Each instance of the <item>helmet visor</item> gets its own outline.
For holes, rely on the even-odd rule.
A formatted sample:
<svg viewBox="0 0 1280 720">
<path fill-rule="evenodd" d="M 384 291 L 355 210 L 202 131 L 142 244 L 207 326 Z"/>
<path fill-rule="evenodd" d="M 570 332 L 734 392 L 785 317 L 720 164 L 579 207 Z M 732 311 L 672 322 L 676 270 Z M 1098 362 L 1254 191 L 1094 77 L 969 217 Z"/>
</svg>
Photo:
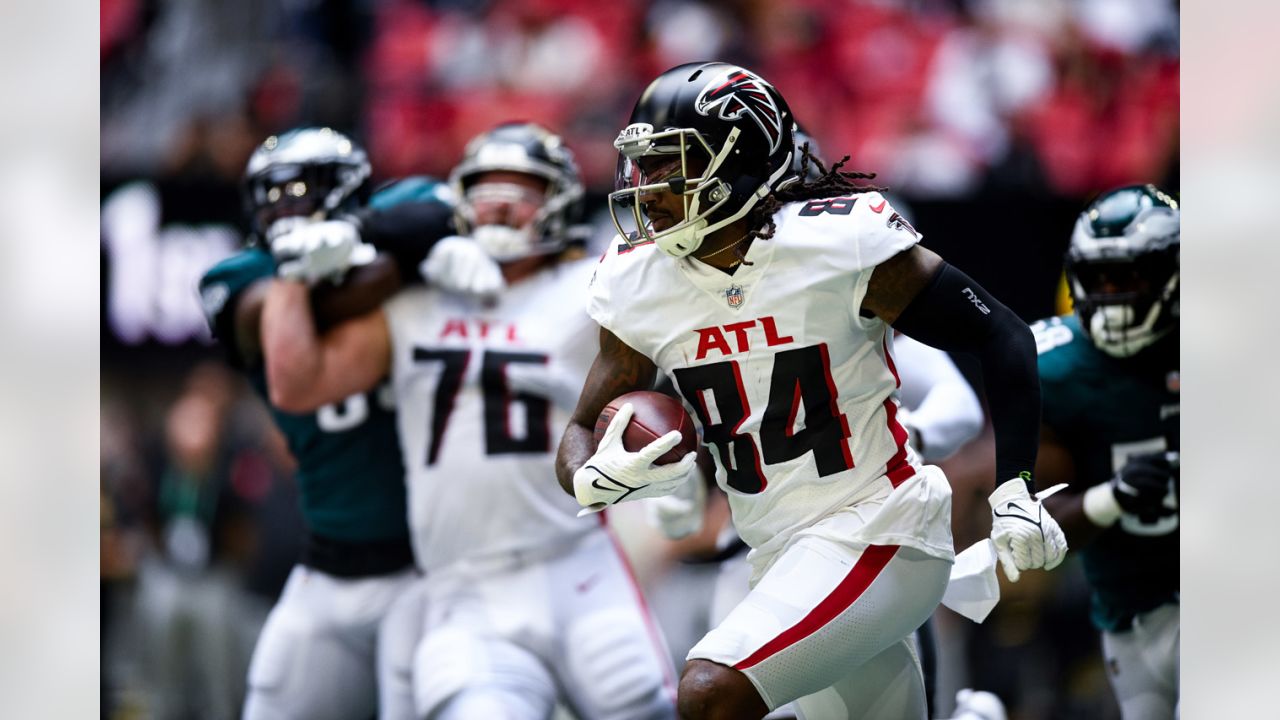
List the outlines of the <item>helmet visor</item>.
<svg viewBox="0 0 1280 720">
<path fill-rule="evenodd" d="M 1149 291 L 1151 285 L 1143 276 L 1136 262 L 1081 262 L 1074 265 L 1072 270 L 1078 282 L 1088 297 L 1101 304 L 1120 303 L 1130 302 Z"/>
<path fill-rule="evenodd" d="M 299 216 L 309 216 L 327 209 L 325 204 L 329 195 L 338 182 L 333 166 L 315 166 L 286 164 L 272 166 L 248 179 L 246 190 L 254 221 L 258 228 L 265 229 L 278 219 Z"/>
<path fill-rule="evenodd" d="M 506 182 L 482 182 L 471 186 L 464 195 L 464 202 L 469 215 L 468 219 L 473 226 L 488 225 L 501 225 L 514 228 L 523 228 L 531 225 L 540 217 L 540 212 L 547 200 L 546 193 L 522 184 Z"/>
</svg>

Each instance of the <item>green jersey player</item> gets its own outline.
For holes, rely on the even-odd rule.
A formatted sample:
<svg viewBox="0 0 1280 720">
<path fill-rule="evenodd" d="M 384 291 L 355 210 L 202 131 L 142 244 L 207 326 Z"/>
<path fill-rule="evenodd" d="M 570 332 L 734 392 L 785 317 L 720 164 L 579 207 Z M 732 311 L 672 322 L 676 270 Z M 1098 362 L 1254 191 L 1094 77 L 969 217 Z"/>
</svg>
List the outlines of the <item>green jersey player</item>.
<svg viewBox="0 0 1280 720">
<path fill-rule="evenodd" d="M 1032 327 L 1038 344 L 1044 427 L 1037 474 L 1044 483 L 1069 482 L 1074 493 L 1063 493 L 1046 503 L 1067 533 L 1070 547 L 1080 550 L 1092 592 L 1091 619 L 1101 632 L 1109 674 L 1125 720 L 1174 718 L 1178 705 L 1179 583 L 1179 208 L 1174 198 L 1150 185 L 1122 187 L 1104 194 L 1088 206 L 1077 222 L 1065 263 L 1076 314 L 1043 321 Z"/>
</svg>

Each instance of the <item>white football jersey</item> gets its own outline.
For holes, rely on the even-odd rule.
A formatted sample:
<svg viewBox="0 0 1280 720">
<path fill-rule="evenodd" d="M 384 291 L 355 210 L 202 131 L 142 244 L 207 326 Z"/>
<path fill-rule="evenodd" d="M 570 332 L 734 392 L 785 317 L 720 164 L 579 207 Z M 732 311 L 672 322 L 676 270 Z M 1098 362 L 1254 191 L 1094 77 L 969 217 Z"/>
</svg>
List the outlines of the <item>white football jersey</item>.
<svg viewBox="0 0 1280 720">
<path fill-rule="evenodd" d="M 410 525 L 418 564 L 429 571 L 460 560 L 566 542 L 599 525 L 598 517 L 577 518 L 578 503 L 557 484 L 553 456 L 598 349 L 598 328 L 584 312 L 584 293 L 595 262 L 589 259 L 549 268 L 510 287 L 491 303 L 426 287 L 402 292 L 385 306 L 393 343 L 392 379 L 397 399 L 399 433 L 406 471 Z"/>
<path fill-rule="evenodd" d="M 874 266 L 917 243 L 921 236 L 876 192 L 789 204 L 776 214 L 774 238 L 752 242 L 745 262 L 732 276 L 690 258 L 676 260 L 651 245 L 630 248 L 616 239 L 603 257 L 592 282 L 590 314 L 629 346 L 651 358 L 674 382 L 717 460 L 717 482 L 728 495 L 734 522 L 744 541 L 756 550 L 754 562 L 773 556 L 795 533 L 842 508 L 871 499 L 898 514 L 904 502 L 885 500 L 899 485 L 916 475 L 918 460 L 906 444 L 907 433 L 895 419 L 897 376 L 891 351 L 893 331 L 882 321 L 858 313 Z M 876 539 L 893 539 L 945 557 L 951 553 L 949 528 L 922 530 L 932 519 L 895 524 L 880 518 Z M 938 495 L 935 489 L 921 489 L 923 498 Z"/>
</svg>

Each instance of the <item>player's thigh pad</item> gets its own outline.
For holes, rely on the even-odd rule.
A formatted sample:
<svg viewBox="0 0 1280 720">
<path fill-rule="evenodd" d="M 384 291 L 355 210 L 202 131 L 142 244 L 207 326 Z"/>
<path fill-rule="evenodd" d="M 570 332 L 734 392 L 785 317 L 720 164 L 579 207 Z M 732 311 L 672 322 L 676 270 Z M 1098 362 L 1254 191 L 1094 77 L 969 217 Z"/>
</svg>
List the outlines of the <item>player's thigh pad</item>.
<svg viewBox="0 0 1280 720">
<path fill-rule="evenodd" d="M 450 704 L 463 703 L 470 707 L 502 708 L 502 713 L 492 716 L 512 720 L 539 720 L 549 716 L 556 700 L 556 683 L 549 670 L 536 655 L 508 640 L 474 631 L 464 626 L 444 624 L 430 629 L 419 643 L 414 655 L 414 700 L 418 717 L 425 718 L 462 716 Z"/>
<path fill-rule="evenodd" d="M 687 659 L 707 659 L 739 670 L 748 677 L 770 709 L 835 684 L 862 665 L 905 638 L 929 617 L 940 601 L 948 579 L 951 563 L 911 548 L 872 545 L 860 550 L 821 537 L 803 537 L 788 548 L 730 615 L 691 650 Z"/>
<path fill-rule="evenodd" d="M 1180 625 L 1180 607 L 1175 604 L 1167 604 L 1137 617 L 1131 630 L 1118 633 L 1103 633 L 1103 647 L 1110 681 L 1125 720 L 1143 720 L 1175 717 L 1179 698 L 1179 669 L 1178 664 Z"/>
<path fill-rule="evenodd" d="M 246 720 L 273 720 L 277 718 L 304 718 L 320 720 L 369 717 L 376 711 L 375 645 L 379 621 L 391 603 L 408 582 L 408 574 L 354 581 L 337 579 L 301 566 L 295 567 L 280 600 L 269 615 L 255 647 L 249 670 L 249 690 L 244 713 Z"/>
<path fill-rule="evenodd" d="M 665 644 L 617 547 L 606 533 L 602 533 L 579 546 L 569 557 L 559 559 L 551 570 L 559 598 L 563 661 L 558 673 L 571 703 L 580 716 L 597 720 L 633 720 L 674 717 L 675 676 Z"/>
</svg>

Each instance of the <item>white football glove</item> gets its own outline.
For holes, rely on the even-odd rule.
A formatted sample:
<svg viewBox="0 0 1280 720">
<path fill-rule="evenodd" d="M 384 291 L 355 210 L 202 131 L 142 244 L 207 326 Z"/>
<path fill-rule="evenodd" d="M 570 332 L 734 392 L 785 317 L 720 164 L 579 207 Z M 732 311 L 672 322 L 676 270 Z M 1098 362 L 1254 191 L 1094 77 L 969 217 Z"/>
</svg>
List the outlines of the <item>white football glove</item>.
<svg viewBox="0 0 1280 720">
<path fill-rule="evenodd" d="M 956 707 L 951 720 L 1007 720 L 1007 711 L 999 697 L 993 693 L 965 688 L 958 691 Z"/>
<path fill-rule="evenodd" d="M 585 509 L 579 515 L 598 511 L 618 502 L 663 496 L 672 493 L 683 484 L 690 481 L 696 461 L 696 452 L 690 452 L 678 462 L 659 466 L 652 465 L 654 461 L 678 444 L 681 436 L 679 431 L 673 430 L 637 452 L 627 452 L 623 446 L 622 433 L 635 411 L 631 403 L 625 403 L 613 417 L 602 438 L 595 453 L 573 476 L 575 497 Z"/>
<path fill-rule="evenodd" d="M 1060 485 L 1039 493 L 1034 498 L 1028 493 L 1026 482 L 1019 477 L 1001 484 L 989 498 L 993 518 L 991 536 L 1006 577 L 1012 582 L 1018 582 L 1021 571 L 1040 568 L 1050 570 L 1060 564 L 1067 552 L 1067 542 L 1059 525 L 1041 504 L 1041 499 L 1064 487 Z"/>
<path fill-rule="evenodd" d="M 650 525 L 659 529 L 664 536 L 672 540 L 678 540 L 699 532 L 703 525 L 707 496 L 706 484 L 702 473 L 695 464 L 690 481 L 677 487 L 672 494 L 647 500 L 645 506 L 647 519 Z"/>
<path fill-rule="evenodd" d="M 324 279 L 338 280 L 351 267 L 367 264 L 373 260 L 377 249 L 361 242 L 358 228 L 353 223 L 343 220 L 328 220 L 301 224 L 271 240 L 270 247 L 277 264 L 277 275 L 283 279 L 296 280 L 312 284 Z"/>
<path fill-rule="evenodd" d="M 420 273 L 429 284 L 446 291 L 481 296 L 493 296 L 507 287 L 499 265 L 476 241 L 460 236 L 450 236 L 437 241 L 419 267 Z"/>
</svg>

